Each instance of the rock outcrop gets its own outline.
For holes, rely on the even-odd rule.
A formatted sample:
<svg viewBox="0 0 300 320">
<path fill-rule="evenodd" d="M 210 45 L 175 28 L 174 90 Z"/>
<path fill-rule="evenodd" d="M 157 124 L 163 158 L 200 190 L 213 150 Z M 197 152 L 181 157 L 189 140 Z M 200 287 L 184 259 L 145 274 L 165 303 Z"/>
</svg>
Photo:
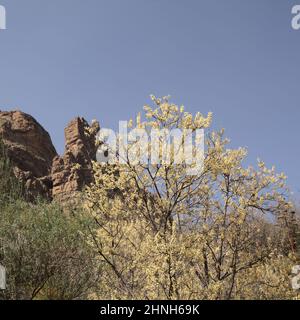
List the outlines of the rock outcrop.
<svg viewBox="0 0 300 320">
<path fill-rule="evenodd" d="M 77 118 L 70 122 L 70 123 L 65 130 L 65 138 L 66 142 L 64 155 L 61 157 L 58 156 L 53 159 L 52 172 L 51 174 L 53 183 L 52 193 L 54 198 L 66 200 L 74 196 L 77 192 L 82 190 L 85 185 L 89 184 L 93 181 L 92 168 L 92 161 L 96 159 L 96 152 L 95 137 L 99 129 L 99 124 L 95 121 L 91 126 L 82 118 Z"/>
<path fill-rule="evenodd" d="M 50 137 L 47 131 L 31 116 L 19 111 L 13 111 L 9 112 L 0 112 L 0 136 L 7 147 L 7 153 L 14 167 L 14 173 L 24 184 L 27 192 L 30 198 L 40 195 L 51 198 L 52 183 L 51 174 L 52 160 L 57 154 Z"/>
<path fill-rule="evenodd" d="M 24 183 L 29 199 L 33 199 L 39 195 L 48 199 L 54 199 L 65 200 L 73 197 L 74 193 L 81 191 L 85 185 L 91 183 L 93 179 L 92 170 L 92 161 L 96 158 L 95 136 L 99 129 L 99 124 L 95 121 L 91 126 L 82 118 L 77 118 L 72 121 L 65 130 L 65 136 L 66 142 L 64 155 L 62 157 L 58 156 L 47 131 L 32 117 L 20 111 L 0 112 L 0 136 L 7 148 L 8 155 L 13 165 L 15 175 Z"/>
</svg>

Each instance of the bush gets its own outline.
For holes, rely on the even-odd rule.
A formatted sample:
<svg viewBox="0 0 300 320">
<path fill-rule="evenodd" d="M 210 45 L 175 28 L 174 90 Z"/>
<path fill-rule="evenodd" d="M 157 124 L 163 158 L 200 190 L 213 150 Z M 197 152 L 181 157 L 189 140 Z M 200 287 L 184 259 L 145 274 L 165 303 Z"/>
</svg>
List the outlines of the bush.
<svg viewBox="0 0 300 320">
<path fill-rule="evenodd" d="M 7 151 L 5 146 L 0 136 L 0 203 L 9 201 L 13 201 L 24 196 L 23 186 L 15 176 L 14 174 L 12 165 L 7 155 Z"/>
<path fill-rule="evenodd" d="M 83 238 L 86 221 L 78 212 L 67 213 L 57 204 L 38 203 L 33 205 L 19 200 L 14 203 L 9 203 L 1 207 L 0 216 L 1 221 L 0 230 L 0 236 L 2 255 L 2 264 L 7 268 L 7 289 L 0 297 L 6 299 L 85 299 L 91 291 L 98 279 L 98 272 L 95 266 L 93 254 L 89 246 Z"/>
</svg>

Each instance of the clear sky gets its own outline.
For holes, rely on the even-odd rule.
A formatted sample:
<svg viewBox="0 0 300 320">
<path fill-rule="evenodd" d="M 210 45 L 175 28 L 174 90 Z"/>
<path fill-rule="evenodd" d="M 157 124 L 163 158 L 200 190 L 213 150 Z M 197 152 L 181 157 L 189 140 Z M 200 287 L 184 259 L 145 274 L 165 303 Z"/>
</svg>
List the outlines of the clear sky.
<svg viewBox="0 0 300 320">
<path fill-rule="evenodd" d="M 249 152 L 249 163 L 255 163 L 257 157 L 285 172 L 289 178 L 289 183 L 296 194 L 300 192 L 299 147 L 300 97 L 300 32 L 291 28 L 291 10 L 293 5 L 300 4 L 299 0 L 100 0 L 0 0 L 0 5 L 7 7 L 7 30 L 0 32 L 0 110 L 20 109 L 32 115 L 48 130 L 59 153 L 63 152 L 64 138 L 63 129 L 72 118 L 79 115 L 89 120 L 96 118 L 103 127 L 115 128 L 119 120 L 125 120 L 137 113 L 148 100 L 151 93 L 159 96 L 171 94 L 173 102 L 185 105 L 189 111 L 214 112 L 214 128 L 225 128 L 233 147 L 246 146 Z"/>
</svg>

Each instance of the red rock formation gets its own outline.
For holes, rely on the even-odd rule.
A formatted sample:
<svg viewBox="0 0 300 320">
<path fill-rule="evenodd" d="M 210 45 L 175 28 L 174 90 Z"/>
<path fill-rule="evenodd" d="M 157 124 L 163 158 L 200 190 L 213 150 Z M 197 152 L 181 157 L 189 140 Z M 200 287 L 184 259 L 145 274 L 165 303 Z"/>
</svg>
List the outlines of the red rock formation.
<svg viewBox="0 0 300 320">
<path fill-rule="evenodd" d="M 51 174 L 52 161 L 57 154 L 50 137 L 47 131 L 31 116 L 19 111 L 3 112 L 0 111 L 0 136 L 7 147 L 8 155 L 14 166 L 15 175 L 24 183 L 29 197 L 34 197 L 40 194 L 49 198 L 51 197 L 52 181 L 50 174 Z"/>
<path fill-rule="evenodd" d="M 92 160 L 95 160 L 96 155 L 95 136 L 99 129 L 99 124 L 95 122 L 91 126 L 82 118 L 77 118 L 72 121 L 65 130 L 66 145 L 63 157 L 58 156 L 49 135 L 37 121 L 31 116 L 19 111 L 5 112 L 0 112 L 0 135 L 8 149 L 8 155 L 13 164 L 15 174 L 24 184 L 30 199 L 40 195 L 49 199 L 56 198 L 54 199 L 65 200 L 71 197 L 77 192 L 82 190 L 85 185 L 91 183 L 93 179 L 92 170 Z"/>
<path fill-rule="evenodd" d="M 52 194 L 54 198 L 61 199 L 67 199 L 74 195 L 77 191 L 81 191 L 85 185 L 90 183 L 93 181 L 92 168 L 92 161 L 96 159 L 96 155 L 95 136 L 99 129 L 99 124 L 95 122 L 90 128 L 89 124 L 82 118 L 77 118 L 70 122 L 70 123 L 65 130 L 65 136 L 66 142 L 64 155 L 61 157 L 54 157 L 52 168 L 52 175 L 53 187 Z"/>
</svg>

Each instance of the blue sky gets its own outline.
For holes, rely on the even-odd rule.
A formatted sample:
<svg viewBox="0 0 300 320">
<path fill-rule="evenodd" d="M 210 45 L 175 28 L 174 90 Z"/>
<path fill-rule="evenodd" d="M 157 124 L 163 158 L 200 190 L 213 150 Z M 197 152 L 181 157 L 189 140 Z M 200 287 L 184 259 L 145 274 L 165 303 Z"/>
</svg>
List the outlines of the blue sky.
<svg viewBox="0 0 300 320">
<path fill-rule="evenodd" d="M 59 153 L 63 153 L 64 139 L 63 129 L 72 118 L 79 115 L 89 120 L 97 118 L 102 126 L 116 128 L 118 120 L 125 120 L 136 114 L 149 99 L 150 93 L 159 96 L 171 94 L 173 102 L 185 105 L 189 111 L 206 113 L 212 110 L 214 114 L 214 128 L 224 127 L 233 147 L 244 146 L 249 150 L 249 163 L 255 163 L 257 156 L 289 175 L 289 183 L 296 194 L 300 194 L 299 145 L 300 101 L 300 31 L 294 31 L 291 27 L 291 10 L 298 0 L 131 0 L 0 0 L 0 5 L 7 7 L 7 30 L 0 32 L 0 110 L 20 109 L 32 115 L 48 130 Z"/>
</svg>

